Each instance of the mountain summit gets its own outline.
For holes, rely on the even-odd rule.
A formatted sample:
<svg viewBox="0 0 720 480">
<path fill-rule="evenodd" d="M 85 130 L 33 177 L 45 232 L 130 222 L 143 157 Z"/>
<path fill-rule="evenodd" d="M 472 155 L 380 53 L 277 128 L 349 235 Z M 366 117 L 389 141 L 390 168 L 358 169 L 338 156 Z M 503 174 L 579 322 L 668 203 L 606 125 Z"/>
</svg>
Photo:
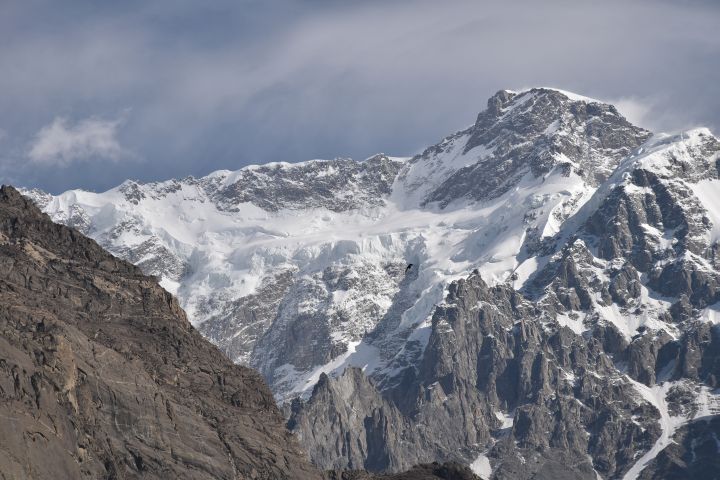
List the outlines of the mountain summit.
<svg viewBox="0 0 720 480">
<path fill-rule="evenodd" d="M 629 123 L 613 106 L 573 94 L 549 88 L 536 88 L 520 92 L 502 90 L 489 99 L 487 109 L 479 114 L 474 126 L 448 137 L 439 144 L 431 147 L 414 159 L 401 175 L 406 190 L 419 197 L 422 204 L 437 202 L 444 207 L 460 198 L 484 200 L 499 196 L 516 186 L 525 175 L 536 178 L 548 174 L 554 169 L 572 171 L 593 187 L 606 180 L 620 161 L 649 137 L 650 133 Z"/>
<path fill-rule="evenodd" d="M 56 196 L 26 191 L 53 219 L 81 230 L 112 252 L 161 277 L 163 285 L 180 299 L 194 325 L 236 362 L 258 367 L 277 399 L 288 402 L 289 425 L 309 449 L 313 462 L 324 467 L 399 470 L 428 459 L 461 461 L 471 465 L 481 476 L 499 478 L 661 478 L 669 472 L 682 476 L 720 472 L 713 440 L 717 427 L 720 336 L 715 326 L 720 302 L 718 253 L 720 143 L 707 129 L 697 129 L 674 135 L 654 134 L 631 124 L 611 105 L 555 89 L 537 88 L 519 92 L 499 91 L 471 127 L 447 137 L 411 159 L 378 155 L 362 162 L 345 159 L 247 167 L 236 172 L 218 171 L 205 177 L 144 184 L 129 182 L 102 194 L 72 191 Z"/>
</svg>

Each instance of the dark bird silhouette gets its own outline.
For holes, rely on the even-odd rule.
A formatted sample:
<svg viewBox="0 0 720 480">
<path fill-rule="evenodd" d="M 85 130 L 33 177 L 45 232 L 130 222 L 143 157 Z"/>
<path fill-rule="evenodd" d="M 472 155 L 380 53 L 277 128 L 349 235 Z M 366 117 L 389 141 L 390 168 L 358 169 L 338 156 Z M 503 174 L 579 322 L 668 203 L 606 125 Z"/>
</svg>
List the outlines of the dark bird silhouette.
<svg viewBox="0 0 720 480">
<path fill-rule="evenodd" d="M 407 267 L 406 268 L 405 272 L 407 275 L 407 272 L 411 270 L 413 266 L 412 262 L 410 265 L 409 263 Z"/>
</svg>

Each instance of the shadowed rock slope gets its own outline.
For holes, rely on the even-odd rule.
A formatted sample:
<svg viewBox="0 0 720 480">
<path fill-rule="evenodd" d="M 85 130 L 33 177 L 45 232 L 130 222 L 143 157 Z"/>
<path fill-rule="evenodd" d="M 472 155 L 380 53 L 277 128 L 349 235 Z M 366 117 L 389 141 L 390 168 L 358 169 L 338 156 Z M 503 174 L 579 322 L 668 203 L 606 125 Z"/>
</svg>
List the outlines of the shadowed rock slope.
<svg viewBox="0 0 720 480">
<path fill-rule="evenodd" d="M 310 465 L 286 429 L 269 389 L 256 371 L 233 364 L 192 327 L 172 296 L 136 267 L 105 252 L 97 244 L 69 228 L 55 224 L 10 186 L 0 189 L 0 419 L 0 478 L 186 478 L 319 479 L 323 476 Z"/>
</svg>

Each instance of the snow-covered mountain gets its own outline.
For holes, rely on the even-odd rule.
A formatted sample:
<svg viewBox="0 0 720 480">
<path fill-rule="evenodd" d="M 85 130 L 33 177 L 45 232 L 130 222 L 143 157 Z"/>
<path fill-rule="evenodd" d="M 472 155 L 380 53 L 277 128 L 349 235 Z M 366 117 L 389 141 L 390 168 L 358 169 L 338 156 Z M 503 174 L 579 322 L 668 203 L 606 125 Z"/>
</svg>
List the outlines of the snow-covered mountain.
<svg viewBox="0 0 720 480">
<path fill-rule="evenodd" d="M 715 418 L 719 404 L 714 390 L 720 370 L 720 334 L 714 326 L 720 310 L 720 271 L 717 258 L 720 223 L 719 141 L 703 128 L 673 136 L 655 135 L 628 122 L 613 106 L 563 91 L 541 88 L 519 92 L 499 91 L 472 125 L 409 159 L 378 155 L 362 162 L 345 159 L 271 164 L 158 183 L 129 182 L 102 194 L 73 190 L 57 196 L 25 191 L 55 220 L 75 227 L 117 255 L 160 277 L 162 285 L 177 296 L 195 326 L 236 361 L 258 367 L 280 401 L 295 398 L 289 420 L 316 463 L 326 467 L 398 469 L 429 459 L 461 459 L 498 478 L 557 478 L 558 472 L 577 478 L 650 475 L 674 459 L 668 448 L 715 437 L 712 428 L 693 435 L 694 418 Z M 687 469 L 711 461 L 691 449 Z"/>
<path fill-rule="evenodd" d="M 519 284 L 533 271 L 532 251 L 539 248 L 591 195 L 597 185 L 650 134 L 627 123 L 613 107 L 551 90 L 536 90 L 519 93 L 500 91 L 472 127 L 450 136 L 415 158 L 391 158 L 380 154 L 361 163 L 348 159 L 245 167 L 237 172 L 219 171 L 205 177 L 146 184 L 129 181 L 103 194 L 73 190 L 54 197 L 35 192 L 30 193 L 54 220 L 75 227 L 117 255 L 162 278 L 162 285 L 177 295 L 195 325 L 238 362 L 258 366 L 270 380 L 278 396 L 308 391 L 321 373 L 343 364 L 373 363 L 373 369 L 384 366 L 396 349 L 381 353 L 365 338 L 388 314 L 396 316 L 393 326 L 402 343 L 410 336 L 421 339 L 434 305 L 443 300 L 446 284 L 478 268 L 490 282 L 505 282 L 514 272 Z"/>
</svg>

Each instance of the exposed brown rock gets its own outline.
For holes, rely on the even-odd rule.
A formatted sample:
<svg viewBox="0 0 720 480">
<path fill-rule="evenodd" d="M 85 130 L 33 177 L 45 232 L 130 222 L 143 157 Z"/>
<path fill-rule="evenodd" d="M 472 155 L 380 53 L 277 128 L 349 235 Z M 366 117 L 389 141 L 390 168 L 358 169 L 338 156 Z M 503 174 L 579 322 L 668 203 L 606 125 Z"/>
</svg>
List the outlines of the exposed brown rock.
<svg viewBox="0 0 720 480">
<path fill-rule="evenodd" d="M 0 402 L 0 478 L 106 478 L 321 479 L 322 475 L 307 462 L 297 443 L 284 428 L 283 420 L 264 381 L 255 371 L 233 364 L 191 327 L 174 298 L 136 267 L 109 254 L 73 229 L 54 224 L 12 187 L 0 188 Z"/>
</svg>

